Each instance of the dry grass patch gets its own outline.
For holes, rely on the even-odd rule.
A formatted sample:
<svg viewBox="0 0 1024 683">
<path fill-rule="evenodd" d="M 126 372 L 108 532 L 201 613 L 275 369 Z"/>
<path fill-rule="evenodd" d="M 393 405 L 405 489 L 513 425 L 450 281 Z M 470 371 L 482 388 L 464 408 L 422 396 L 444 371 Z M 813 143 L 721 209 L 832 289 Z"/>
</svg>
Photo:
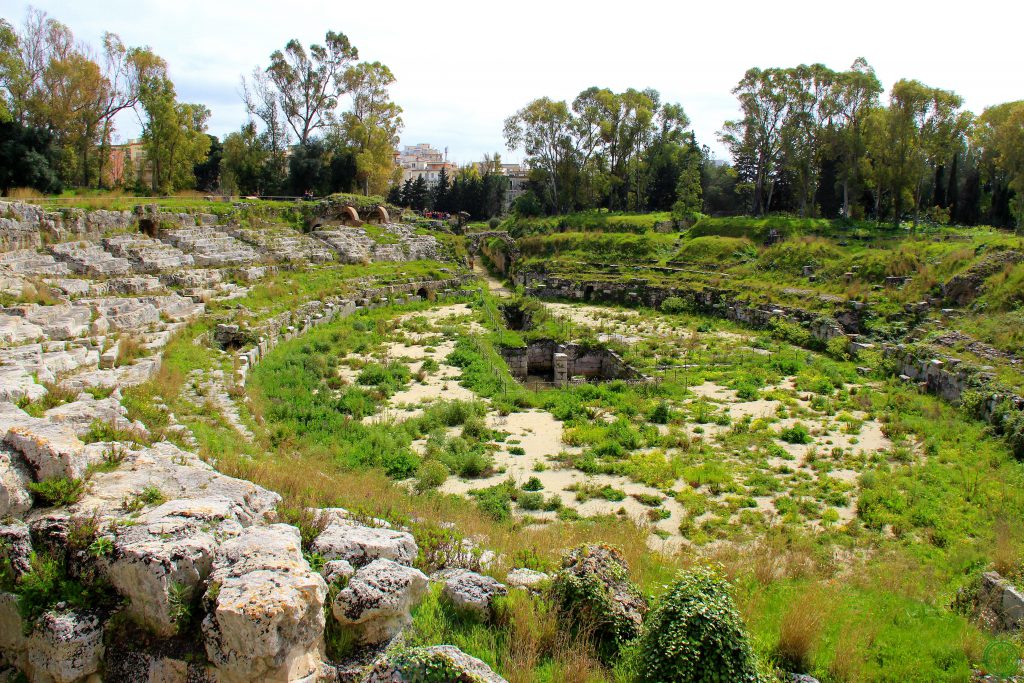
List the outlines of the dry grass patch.
<svg viewBox="0 0 1024 683">
<path fill-rule="evenodd" d="M 792 601 L 780 620 L 779 640 L 776 647 L 776 653 L 780 660 L 790 670 L 801 672 L 810 670 L 814 651 L 821 636 L 825 616 L 828 610 L 829 598 L 819 586 L 813 585 L 807 588 Z"/>
<path fill-rule="evenodd" d="M 139 337 L 132 335 L 122 335 L 118 341 L 118 346 L 117 357 L 114 365 L 118 367 L 130 364 L 133 361 L 148 354 L 144 347 L 143 342 Z"/>
</svg>

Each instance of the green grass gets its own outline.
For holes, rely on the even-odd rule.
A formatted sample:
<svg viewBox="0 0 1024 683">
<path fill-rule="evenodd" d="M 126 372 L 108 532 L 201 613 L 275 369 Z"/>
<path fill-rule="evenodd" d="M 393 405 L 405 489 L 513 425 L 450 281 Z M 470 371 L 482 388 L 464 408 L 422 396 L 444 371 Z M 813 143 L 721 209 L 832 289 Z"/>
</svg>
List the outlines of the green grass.
<svg viewBox="0 0 1024 683">
<path fill-rule="evenodd" d="M 968 667 L 978 661 L 979 632 L 947 607 L 954 593 L 986 567 L 995 547 L 997 517 L 1024 517 L 1024 475 L 1003 441 L 958 410 L 887 377 L 878 357 L 869 355 L 856 362 L 831 359 L 789 345 L 787 330 L 757 333 L 715 319 L 685 314 L 665 316 L 647 310 L 625 324 L 661 324 L 661 332 L 621 350 L 641 368 L 680 358 L 698 328 L 690 369 L 655 385 L 615 382 L 530 393 L 514 382 L 494 348 L 494 333 L 469 336 L 453 323 L 438 334 L 457 343 L 447 361 L 461 368 L 461 381 L 499 412 L 538 406 L 564 422 L 568 439 L 582 448 L 581 455 L 559 456 L 560 465 L 634 479 L 673 497 L 687 512 L 683 529 L 696 548 L 675 559 L 646 550 L 646 533 L 613 516 L 574 520 L 571 507 L 557 512 L 559 521 L 526 527 L 512 512 L 549 509 L 550 498 L 509 481 L 477 491 L 468 499 L 441 496 L 435 489 L 450 475 L 488 473 L 495 435 L 481 419 L 488 408 L 481 402 L 442 402 L 403 422 L 364 425 L 360 418 L 378 412 L 389 387 L 405 386 L 406 375 L 376 361 L 355 367 L 375 380 L 364 385 L 342 383 L 339 373 L 349 353 L 372 360 L 397 333 L 394 316 L 426 310 L 430 303 L 365 312 L 319 327 L 274 349 L 249 376 L 256 443 L 246 447 L 223 421 L 169 399 L 167 404 L 195 430 L 201 452 L 268 486 L 280 485 L 292 506 L 342 504 L 404 524 L 412 516 L 432 522 L 452 519 L 507 557 L 528 550 L 537 566 L 555 567 L 568 539 L 582 536 L 630 544 L 633 572 L 645 593 L 656 597 L 681 563 L 694 561 L 709 540 L 732 541 L 738 549 L 770 541 L 777 570 L 769 579 L 758 579 L 760 559 L 720 555 L 740 584 L 737 597 L 763 661 L 777 656 L 780 623 L 798 593 L 810 586 L 830 591 L 819 636 L 810 651 L 810 671 L 823 680 L 839 680 L 844 667 L 861 666 L 845 680 L 963 680 Z M 488 662 L 512 680 L 567 680 L 571 654 L 543 635 L 552 626 L 542 597 L 502 609 L 492 626 L 460 621 L 432 596 L 416 612 L 411 644 L 452 643 Z M 778 417 L 729 420 L 719 404 L 694 399 L 687 389 L 706 380 L 782 402 L 781 412 L 806 423 L 831 418 L 835 435 L 855 423 L 879 418 L 895 444 L 889 452 L 861 457 L 818 443 L 808 472 L 780 454 Z M 195 324 L 168 346 L 164 380 L 183 377 L 192 367 L 218 367 L 203 347 L 193 344 L 209 327 Z M 414 525 L 425 566 L 439 562 L 452 538 Z M 790 254 L 772 252 L 771 262 L 784 271 L 817 252 L 827 264 L 831 251 L 808 242 Z M 147 405 L 156 390 L 145 387 L 126 391 L 131 415 L 161 420 Z M 620 485 L 586 488 L 585 492 L 619 506 L 626 496 Z M 396 479 L 416 478 L 419 495 L 373 478 L 378 469 Z M 618 673 L 590 662 L 578 665 L 596 680 L 621 680 Z M 959 259 L 947 245 L 928 242 L 918 252 L 944 258 Z M 779 517 L 769 526 L 753 498 L 767 496 Z M 525 659 L 513 644 L 536 636 L 536 657 Z M 851 467 L 860 475 L 853 483 L 842 482 L 828 472 Z M 471 315 L 482 324 L 493 302 L 486 299 Z M 855 519 L 839 523 L 835 510 L 851 504 Z M 437 330 L 413 318 L 406 329 L 428 334 Z M 795 375 L 796 391 L 769 387 Z M 428 442 L 423 457 L 411 448 L 416 438 Z M 707 432 L 690 437 L 683 432 L 701 422 Z M 875 369 L 867 378 L 855 372 L 860 362 Z M 372 501 L 362 497 L 367 482 L 374 482 Z M 660 501 L 653 493 L 636 500 L 646 505 Z M 742 335 L 742 339 L 716 336 L 718 330 Z M 231 459 L 248 449 L 253 461 Z M 625 313 L 608 309 L 609 321 Z"/>
</svg>

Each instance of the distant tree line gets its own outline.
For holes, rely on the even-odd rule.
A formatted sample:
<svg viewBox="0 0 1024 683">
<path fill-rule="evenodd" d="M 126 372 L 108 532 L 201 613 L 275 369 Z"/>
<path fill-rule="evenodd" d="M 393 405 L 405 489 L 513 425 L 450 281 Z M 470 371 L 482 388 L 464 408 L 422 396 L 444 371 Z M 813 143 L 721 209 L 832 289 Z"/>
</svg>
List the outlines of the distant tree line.
<svg viewBox="0 0 1024 683">
<path fill-rule="evenodd" d="M 0 17 L 0 185 L 4 189 L 23 186 L 46 192 L 60 192 L 64 186 L 97 187 L 105 184 L 115 118 L 126 110 L 138 111 L 143 122 L 142 142 L 152 165 L 152 191 L 169 191 L 194 184 L 193 166 L 206 158 L 210 144 L 204 132 L 209 112 L 205 106 L 178 102 L 165 62 L 146 47 L 127 47 L 115 33 L 104 33 L 99 55 L 89 46 L 78 42 L 68 27 L 39 10 L 31 9 L 19 29 Z"/>
<path fill-rule="evenodd" d="M 719 137 L 732 154 L 732 165 L 712 162 L 708 149 L 697 144 L 681 105 L 660 102 L 658 91 L 629 89 L 622 93 L 595 87 L 582 91 L 571 104 L 544 98 L 534 100 L 504 121 L 504 138 L 509 149 L 523 149 L 531 169 L 531 191 L 517 201 L 518 211 L 551 214 L 593 208 L 616 210 L 671 210 L 682 219 L 699 213 L 718 214 L 785 212 L 806 216 L 865 218 L 896 221 L 922 219 L 1021 227 L 1024 222 L 1024 100 L 989 107 L 978 117 L 963 109 L 963 100 L 953 92 L 902 79 L 892 87 L 888 104 L 881 104 L 882 86 L 866 60 L 857 59 L 848 71 L 837 72 L 819 64 L 788 68 L 750 69 L 733 91 L 739 102 L 742 117 L 724 124 Z"/>
<path fill-rule="evenodd" d="M 496 153 L 493 157 L 487 154 L 483 163 L 475 166 L 470 165 L 460 168 L 451 179 L 446 169 L 439 170 L 437 181 L 428 184 L 422 175 L 407 179 L 400 185 L 394 185 L 387 196 L 391 203 L 420 211 L 429 210 L 454 214 L 461 212 L 468 213 L 473 219 L 484 219 L 498 216 L 507 210 L 507 197 L 510 179 L 497 171 L 500 167 L 500 157 Z"/>
<path fill-rule="evenodd" d="M 265 68 L 256 67 L 250 78 L 242 78 L 241 89 L 249 119 L 239 131 L 229 134 L 224 141 L 221 182 L 225 187 L 246 194 L 329 194 L 335 192 L 361 192 L 365 194 L 384 194 L 400 177 L 392 156 L 402 127 L 401 108 L 390 99 L 389 88 L 395 80 L 391 70 L 379 62 L 359 62 L 359 52 L 344 34 L 327 31 L 323 45 L 313 44 L 307 49 L 295 38 L 270 55 L 270 64 Z M 352 101 L 348 110 L 339 111 L 339 103 L 345 95 Z"/>
<path fill-rule="evenodd" d="M 68 187 L 95 188 L 113 184 L 143 193 L 165 193 L 192 188 L 247 194 L 325 194 L 343 190 L 383 195 L 397 179 L 393 153 L 402 125 L 401 108 L 391 101 L 388 90 L 395 78 L 387 67 L 379 62 L 359 62 L 358 51 L 344 34 L 328 31 L 323 45 L 304 46 L 295 39 L 270 55 L 269 65 L 242 79 L 241 92 L 249 120 L 222 141 L 205 133 L 210 113 L 204 105 L 179 102 L 165 61 L 146 47 L 126 47 L 116 34 L 104 33 L 100 52 L 76 40 L 70 28 L 40 10 L 30 9 L 20 27 L 0 17 L 0 190 L 27 186 L 51 194 Z M 146 158 L 146 183 L 130 162 L 114 175 L 109 167 L 116 116 L 133 109 L 142 121 L 141 141 Z M 342 112 L 339 102 L 347 97 L 351 105 Z"/>
<path fill-rule="evenodd" d="M 581 92 L 570 104 L 545 97 L 533 101 L 504 121 L 504 139 L 509 150 L 524 149 L 531 171 L 531 189 L 516 202 L 519 212 L 541 211 L 548 213 L 561 213 L 588 208 L 641 211 L 674 209 L 683 216 L 699 212 L 703 205 L 702 168 L 708 165 L 708 152 L 697 145 L 694 135 L 687 131 L 689 120 L 680 104 L 662 103 L 658 91 L 629 89 L 620 94 L 605 88 L 592 87 Z"/>
<path fill-rule="evenodd" d="M 1024 101 L 989 106 L 979 117 L 963 109 L 963 99 L 955 93 L 903 78 L 893 85 L 886 105 L 879 102 L 883 88 L 866 60 L 857 59 L 848 71 L 836 72 L 818 63 L 790 68 L 750 69 L 733 91 L 739 100 L 742 117 L 725 123 L 720 138 L 731 151 L 748 211 L 757 215 L 770 211 L 791 211 L 804 216 L 872 217 L 880 221 L 920 220 L 925 214 L 933 220 L 1020 227 L 1024 218 Z"/>
</svg>

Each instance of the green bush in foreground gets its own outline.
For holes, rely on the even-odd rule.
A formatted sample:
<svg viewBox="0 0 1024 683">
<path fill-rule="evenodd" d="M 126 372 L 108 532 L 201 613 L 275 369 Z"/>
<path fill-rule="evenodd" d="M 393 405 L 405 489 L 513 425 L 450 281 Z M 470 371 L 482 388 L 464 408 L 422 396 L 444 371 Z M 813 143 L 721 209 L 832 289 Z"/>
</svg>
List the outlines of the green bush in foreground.
<svg viewBox="0 0 1024 683">
<path fill-rule="evenodd" d="M 754 656 L 742 623 L 731 598 L 727 581 L 710 568 L 698 568 L 682 574 L 647 618 L 636 650 L 638 683 L 714 683 L 727 681 L 731 683 L 756 683 L 760 681 Z"/>
<path fill-rule="evenodd" d="M 62 506 L 71 505 L 79 501 L 85 492 L 85 481 L 81 479 L 54 478 L 39 482 L 31 482 L 27 486 L 37 499 L 47 506 Z"/>
</svg>

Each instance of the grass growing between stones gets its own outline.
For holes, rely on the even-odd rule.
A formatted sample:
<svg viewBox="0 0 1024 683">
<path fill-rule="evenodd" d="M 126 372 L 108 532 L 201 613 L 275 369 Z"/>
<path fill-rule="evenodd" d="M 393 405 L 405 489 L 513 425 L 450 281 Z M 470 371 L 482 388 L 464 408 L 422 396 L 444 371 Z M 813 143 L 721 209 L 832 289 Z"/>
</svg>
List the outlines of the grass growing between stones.
<svg viewBox="0 0 1024 683">
<path fill-rule="evenodd" d="M 589 540 L 619 546 L 644 594 L 656 600 L 678 569 L 695 563 L 718 562 L 736 582 L 736 598 L 759 658 L 834 681 L 885 680 L 895 671 L 905 680 L 962 680 L 979 658 L 984 636 L 947 606 L 956 590 L 997 555 L 997 520 L 1024 514 L 1021 465 L 1010 457 L 1003 442 L 950 406 L 878 376 L 859 377 L 854 365 L 793 348 L 777 338 L 698 317 L 609 310 L 583 310 L 603 332 L 637 337 L 619 349 L 629 361 L 661 376 L 656 385 L 609 383 L 533 392 L 512 381 L 487 336 L 469 331 L 487 323 L 477 307 L 450 319 L 428 318 L 435 307 L 427 303 L 360 313 L 279 345 L 251 374 L 246 391 L 255 440 L 247 442 L 222 420 L 177 397 L 191 368 L 225 366 L 195 342 L 207 329 L 194 325 L 170 345 L 157 383 L 127 391 L 126 404 L 153 429 L 166 425 L 166 413 L 149 407 L 158 396 L 194 431 L 201 452 L 221 470 L 282 493 L 284 510 L 336 506 L 410 526 L 420 545 L 419 565 L 429 571 L 468 539 L 499 554 L 488 571 L 500 578 L 514 566 L 553 571 L 563 550 Z M 599 663 L 592 649 L 555 629 L 544 598 L 515 595 L 491 627 L 459 620 L 433 595 L 416 611 L 415 644 L 452 643 L 489 663 L 511 681 L 629 680 L 627 674 Z M 536 456 L 527 434 L 503 435 L 502 422 L 523 411 L 548 413 L 563 432 L 561 450 L 529 464 L 529 474 L 506 486 L 510 459 Z M 392 396 L 451 368 L 479 400 L 427 400 L 405 418 L 389 415 Z M 609 506 L 594 514 L 543 512 L 550 498 L 564 494 L 564 505 L 574 505 L 575 493 L 545 482 L 548 475 L 576 473 L 588 504 Z M 448 495 L 437 489 L 456 479 L 495 492 L 481 496 Z M 417 348 L 441 348 L 422 378 L 414 383 Z M 652 530 L 684 542 L 651 548 Z M 791 443 L 778 437 L 799 423 L 807 433 Z M 636 505 L 642 516 L 617 513 L 625 505 Z M 507 514 L 480 514 L 498 503 Z M 660 365 L 689 366 L 684 370 L 657 370 Z M 815 609 L 821 618 L 800 619 Z"/>
</svg>

